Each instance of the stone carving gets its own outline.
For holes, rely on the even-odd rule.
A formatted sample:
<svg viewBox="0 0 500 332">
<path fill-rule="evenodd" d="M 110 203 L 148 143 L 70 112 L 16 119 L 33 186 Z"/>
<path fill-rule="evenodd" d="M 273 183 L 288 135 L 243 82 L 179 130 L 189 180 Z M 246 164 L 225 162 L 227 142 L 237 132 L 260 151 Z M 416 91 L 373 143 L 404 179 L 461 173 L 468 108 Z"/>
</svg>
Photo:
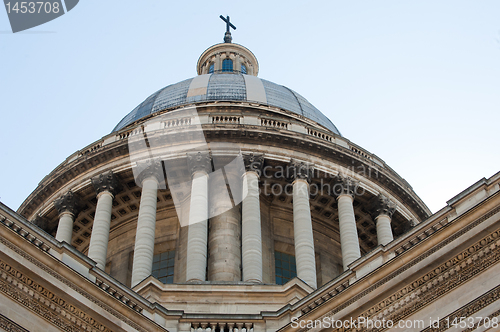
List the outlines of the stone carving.
<svg viewBox="0 0 500 332">
<path fill-rule="evenodd" d="M 500 246 L 496 245 L 497 240 L 500 236 L 500 229 L 491 233 L 427 273 L 419 277 L 418 279 L 395 292 L 359 315 L 359 317 L 376 317 L 391 320 L 396 324 L 400 320 L 408 316 L 437 299 L 444 294 L 449 292 L 463 284 L 478 274 L 495 264 L 500 258 Z M 329 314 L 332 315 L 346 307 L 353 299 L 338 307 Z M 400 305 L 403 299 L 407 299 L 404 305 Z M 417 296 L 411 296 L 411 294 L 420 294 Z M 366 295 L 366 290 L 361 294 Z M 359 294 L 355 297 L 357 298 L 362 295 Z M 432 288 L 428 286 L 432 284 Z"/>
<path fill-rule="evenodd" d="M 162 163 L 160 159 L 148 159 L 148 160 L 137 162 L 137 172 L 133 172 L 138 175 L 136 179 L 138 185 L 141 185 L 144 180 L 149 177 L 153 176 L 157 179 L 160 184 L 163 184 L 165 179 L 163 169 Z"/>
<path fill-rule="evenodd" d="M 371 214 L 374 221 L 376 221 L 376 218 L 380 215 L 386 215 L 390 218 L 392 218 L 392 216 L 396 209 L 396 204 L 387 197 L 387 196 L 381 194 L 376 197 L 370 202 Z"/>
<path fill-rule="evenodd" d="M 6 331 L 11 332 L 30 332 L 21 326 L 17 324 L 1 314 L 0 315 L 0 328 L 1 328 Z"/>
<path fill-rule="evenodd" d="M 122 187 L 116 175 L 111 171 L 109 171 L 92 178 L 91 181 L 97 195 L 98 195 L 102 192 L 107 191 L 114 195 L 121 191 Z"/>
<path fill-rule="evenodd" d="M 314 175 L 314 165 L 312 164 L 301 161 L 292 160 L 287 167 L 287 171 L 286 174 L 290 182 L 300 179 L 307 181 L 310 185 L 312 179 Z"/>
<path fill-rule="evenodd" d="M 332 316 L 356 302 L 376 289 L 382 286 L 390 280 L 396 277 L 447 245 L 479 225 L 494 215 L 500 212 L 500 207 L 495 208 L 449 237 L 421 255 L 411 261 L 390 274 L 381 279 L 363 291 L 350 298 L 350 299 L 339 305 L 329 313 L 320 317 L 321 320 L 328 316 Z M 303 308 L 302 310 L 304 314 L 318 306 L 314 303 Z M 332 297 L 336 296 L 340 291 L 334 291 L 328 294 Z M 342 287 L 342 291 L 343 291 L 350 287 L 347 281 L 346 286 Z M 495 236 L 493 232 L 490 237 L 498 237 L 500 233 Z M 483 265 L 484 269 L 490 265 Z M 371 310 L 366 311 L 372 313 Z M 478 274 L 481 271 L 477 270 Z M 426 278 L 425 276 L 420 279 Z M 454 259 L 451 259 L 450 262 Z"/>
<path fill-rule="evenodd" d="M 195 152 L 193 153 L 187 153 L 187 158 L 188 168 L 192 175 L 193 174 L 198 171 L 203 171 L 209 174 L 212 170 L 212 158 L 210 152 Z"/>
<path fill-rule="evenodd" d="M 339 174 L 336 178 L 333 193 L 336 197 L 343 195 L 350 195 L 351 197 L 355 197 L 353 196 L 358 193 L 359 182 L 354 180 L 350 177 Z"/>
<path fill-rule="evenodd" d="M 248 172 L 252 171 L 257 173 L 260 177 L 264 164 L 264 156 L 261 154 L 255 154 L 255 155 L 252 153 L 248 155 L 242 155 L 245 167 L 245 171 Z"/>
<path fill-rule="evenodd" d="M 68 212 L 72 214 L 76 217 L 80 211 L 81 209 L 81 203 L 79 197 L 71 191 L 69 191 L 54 201 L 54 205 L 58 211 L 59 214 L 62 214 L 64 212 Z"/>
<path fill-rule="evenodd" d="M 8 241 L 0 237 L 0 243 L 6 246 L 15 252 L 53 277 L 60 281 L 86 298 L 104 310 L 136 329 L 137 331 L 146 332 L 147 330 L 143 328 L 133 321 L 113 308 L 107 305 L 93 296 L 84 289 L 74 284 L 63 277 L 52 269 L 41 263 L 30 255 L 25 252 Z M 135 311 L 142 312 L 142 308 L 130 301 L 126 304 L 134 309 Z M 14 276 L 12 273 L 9 275 L 21 278 L 16 280 L 22 280 L 23 274 L 18 275 L 16 270 Z M 48 312 L 54 312 L 57 318 L 57 312 L 55 312 L 50 308 Z M 17 287 L 10 286 L 6 289 L 16 289 Z M 1 260 L 0 262 L 0 270 L 3 266 Z M 50 248 L 46 246 L 45 252 Z M 79 331 L 79 329 L 75 329 L 72 331 Z M 0 282 L 0 291 L 2 291 L 1 286 Z M 27 291 L 32 288 L 26 288 Z M 31 280 L 30 278 L 25 280 Z"/>
</svg>

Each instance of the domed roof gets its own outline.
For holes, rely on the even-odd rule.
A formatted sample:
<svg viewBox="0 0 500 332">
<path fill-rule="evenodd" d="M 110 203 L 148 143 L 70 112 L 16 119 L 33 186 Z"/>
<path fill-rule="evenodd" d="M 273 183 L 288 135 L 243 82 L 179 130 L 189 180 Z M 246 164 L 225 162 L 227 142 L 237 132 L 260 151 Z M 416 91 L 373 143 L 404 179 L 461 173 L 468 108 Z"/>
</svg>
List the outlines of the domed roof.
<svg viewBox="0 0 500 332">
<path fill-rule="evenodd" d="M 123 118 L 113 130 L 117 131 L 138 120 L 155 113 L 172 107 L 207 101 L 248 101 L 277 107 L 303 116 L 325 127 L 337 135 L 341 135 L 335 125 L 323 114 L 303 97 L 291 89 L 254 76 L 232 72 L 230 73 L 215 73 L 197 76 L 166 87 L 154 93 Z"/>
</svg>

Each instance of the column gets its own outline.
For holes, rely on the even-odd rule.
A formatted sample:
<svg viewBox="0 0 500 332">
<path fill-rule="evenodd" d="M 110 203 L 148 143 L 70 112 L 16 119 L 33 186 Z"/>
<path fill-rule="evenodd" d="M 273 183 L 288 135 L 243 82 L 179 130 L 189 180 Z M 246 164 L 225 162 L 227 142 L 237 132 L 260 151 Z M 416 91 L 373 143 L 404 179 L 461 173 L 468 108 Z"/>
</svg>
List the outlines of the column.
<svg viewBox="0 0 500 332">
<path fill-rule="evenodd" d="M 353 201 L 355 189 L 355 184 L 351 178 L 338 176 L 338 181 L 335 186 L 335 193 L 337 196 L 340 236 L 342 256 L 344 272 L 348 269 L 349 264 L 361 257 L 358 237 L 353 205 Z"/>
<path fill-rule="evenodd" d="M 80 211 L 81 207 L 80 201 L 77 195 L 76 195 L 71 191 L 69 191 L 54 201 L 54 205 L 58 211 L 59 215 L 59 221 L 56 235 L 56 239 L 62 242 L 64 241 L 71 245 L 72 239 L 73 225 L 74 219 Z"/>
<path fill-rule="evenodd" d="M 208 224 L 208 174 L 211 170 L 211 157 L 208 152 L 187 154 L 188 164 L 188 168 L 192 175 L 192 182 L 189 220 L 187 252 L 186 281 L 206 281 L 207 256 Z"/>
<path fill-rule="evenodd" d="M 235 206 L 229 195 L 228 184 L 241 180 L 241 175 L 230 174 L 231 170 L 225 169 L 224 174 L 221 168 L 215 167 L 217 170 L 210 174 L 209 185 L 209 213 L 208 240 L 208 281 L 219 281 L 236 282 L 241 281 L 241 213 L 239 204 Z M 218 161 L 214 160 L 214 164 Z"/>
<path fill-rule="evenodd" d="M 140 171 L 137 181 L 142 187 L 141 199 L 138 218 L 135 242 L 131 285 L 133 287 L 152 274 L 152 268 L 154 252 L 156 216 L 158 183 L 163 180 L 163 169 L 160 161 L 149 161 L 142 163 L 138 163 L 137 167 Z"/>
<path fill-rule="evenodd" d="M 262 252 L 261 221 L 259 191 L 259 176 L 263 166 L 264 158 L 262 155 L 256 156 L 253 155 L 243 156 L 245 167 L 245 172 L 243 176 L 243 195 L 242 208 L 242 259 L 243 281 L 250 282 L 262 283 L 263 279 Z"/>
<path fill-rule="evenodd" d="M 293 181 L 293 212 L 294 234 L 295 255 L 297 271 L 297 276 L 313 288 L 317 288 L 315 257 L 313 232 L 309 200 L 309 186 L 313 173 L 313 169 L 312 165 L 307 164 L 300 162 L 292 162 L 290 169 L 294 172 L 291 177 Z"/>
<path fill-rule="evenodd" d="M 386 245 L 394 239 L 391 226 L 391 222 L 392 216 L 396 208 L 396 204 L 387 197 L 381 194 L 374 199 L 372 211 L 372 215 L 373 219 L 376 224 L 378 244 Z"/>
<path fill-rule="evenodd" d="M 109 236 L 110 224 L 111 220 L 112 204 L 115 194 L 121 190 L 120 182 L 112 171 L 108 171 L 91 179 L 91 181 L 97 194 L 97 203 L 90 243 L 88 253 L 88 257 L 94 260 L 99 268 L 105 270 Z"/>
</svg>

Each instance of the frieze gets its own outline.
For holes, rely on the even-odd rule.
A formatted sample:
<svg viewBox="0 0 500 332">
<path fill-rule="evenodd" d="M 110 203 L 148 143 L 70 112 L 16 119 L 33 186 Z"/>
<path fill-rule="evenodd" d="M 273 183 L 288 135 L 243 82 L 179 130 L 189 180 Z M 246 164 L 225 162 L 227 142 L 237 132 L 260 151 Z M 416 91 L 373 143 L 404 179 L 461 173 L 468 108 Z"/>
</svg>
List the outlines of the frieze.
<svg viewBox="0 0 500 332">
<path fill-rule="evenodd" d="M 85 312 L 68 303 L 68 302 L 45 288 L 35 281 L 1 260 L 0 263 L 0 269 L 1 273 L 0 280 L 0 291 L 9 297 L 17 301 L 24 307 L 34 312 L 40 316 L 46 319 L 54 325 L 66 331 L 79 331 L 87 325 L 104 332 L 111 332 L 113 331 L 97 321 Z"/>
<path fill-rule="evenodd" d="M 459 323 L 461 317 L 470 317 L 479 311 L 488 306 L 494 302 L 500 299 L 500 286 L 498 286 L 493 289 L 487 292 L 451 314 L 439 320 L 439 326 L 428 327 L 420 332 L 426 332 L 431 331 L 436 332 L 448 330 L 452 326 L 450 323 L 457 319 Z M 480 326 L 485 323 L 483 319 L 473 325 L 475 326 L 463 331 L 472 331 Z M 488 316 L 489 319 L 496 317 L 500 314 L 500 310 L 497 310 L 496 312 Z M 469 325 L 467 320 L 467 326 Z"/>
<path fill-rule="evenodd" d="M 38 261 L 19 248 L 15 246 L 4 238 L 0 237 L 0 243 L 1 243 L 17 253 L 18 254 L 50 275 L 66 285 L 103 309 L 138 331 L 147 332 L 147 330 L 143 328 L 139 325 L 127 317 L 121 314 L 93 296 L 81 288 L 77 286 L 70 282 L 54 271 Z M 141 312 L 142 308 L 134 303 L 134 310 Z M 131 305 L 133 303 L 128 303 L 127 305 Z"/>
<path fill-rule="evenodd" d="M 12 321 L 8 318 L 1 314 L 0 315 L 0 328 L 8 332 L 31 332 L 16 323 Z"/>
<path fill-rule="evenodd" d="M 500 261 L 500 229 L 498 229 L 455 256 L 409 284 L 398 291 L 364 312 L 358 316 L 361 317 L 391 320 L 394 324 L 424 307 L 438 298 L 463 284 L 478 274 Z M 379 331 L 375 329 L 372 331 Z"/>
</svg>

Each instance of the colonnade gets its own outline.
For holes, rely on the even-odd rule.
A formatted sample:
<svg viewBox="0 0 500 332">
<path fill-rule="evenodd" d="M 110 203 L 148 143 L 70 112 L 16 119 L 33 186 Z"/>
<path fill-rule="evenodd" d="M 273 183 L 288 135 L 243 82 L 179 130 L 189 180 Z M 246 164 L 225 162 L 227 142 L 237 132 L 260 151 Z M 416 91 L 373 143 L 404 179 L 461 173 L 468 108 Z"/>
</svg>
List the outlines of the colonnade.
<svg viewBox="0 0 500 332">
<path fill-rule="evenodd" d="M 243 155 L 245 168 L 241 179 L 244 198 L 241 205 L 241 216 L 237 207 L 226 209 L 216 217 L 212 217 L 210 232 L 208 227 L 209 215 L 209 194 L 209 181 L 212 168 L 210 153 L 199 153 L 188 154 L 188 167 L 192 176 L 186 263 L 186 282 L 202 282 L 207 280 L 207 263 L 210 262 L 209 280 L 214 281 L 239 281 L 263 283 L 263 272 L 261 220 L 259 193 L 259 178 L 264 162 L 263 155 Z M 309 187 L 313 172 L 313 165 L 292 161 L 288 167 L 291 171 L 289 177 L 293 190 L 293 219 L 295 258 L 298 277 L 312 287 L 316 289 L 316 262 L 313 231 L 309 199 Z M 132 273 L 132 287 L 151 274 L 154 251 L 157 194 L 159 183 L 164 180 L 161 162 L 157 161 L 144 166 L 137 180 L 142 187 L 142 192 L 137 225 Z M 92 183 L 97 195 L 97 204 L 88 253 L 88 256 L 96 262 L 98 268 L 105 269 L 113 199 L 121 189 L 119 181 L 115 174 L 110 171 L 93 178 Z M 361 257 L 353 204 L 355 189 L 358 184 L 349 177 L 337 176 L 338 184 L 335 194 L 338 206 L 339 227 L 343 269 L 347 270 L 350 264 Z M 78 213 L 81 205 L 77 197 L 70 191 L 56 200 L 55 205 L 59 213 L 59 224 L 55 239 L 70 243 L 74 219 Z M 373 220 L 376 222 L 378 243 L 385 245 L 393 240 L 391 220 L 396 205 L 386 197 L 380 194 L 374 201 L 372 209 Z"/>
</svg>

